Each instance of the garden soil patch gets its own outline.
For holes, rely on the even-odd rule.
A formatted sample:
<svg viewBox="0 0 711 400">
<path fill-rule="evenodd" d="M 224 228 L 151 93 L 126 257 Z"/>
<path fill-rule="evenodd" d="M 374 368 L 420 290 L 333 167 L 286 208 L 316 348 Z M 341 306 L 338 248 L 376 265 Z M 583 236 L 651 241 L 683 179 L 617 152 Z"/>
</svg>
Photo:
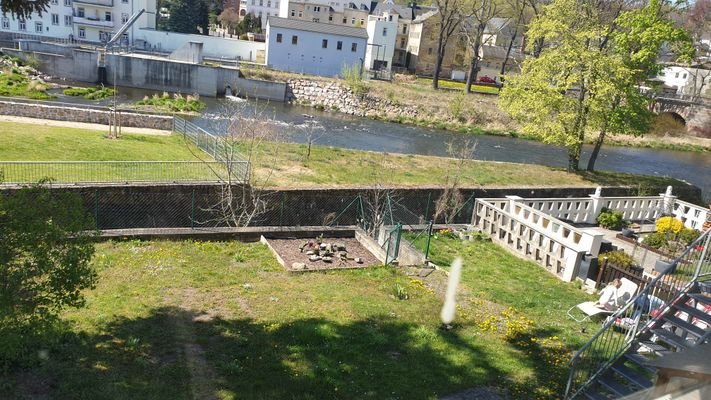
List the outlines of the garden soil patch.
<svg viewBox="0 0 711 400">
<path fill-rule="evenodd" d="M 363 268 L 382 264 L 374 255 L 360 244 L 356 238 L 323 238 L 322 243 L 341 244 L 345 246 L 349 260 L 340 259 L 338 250 L 330 263 L 322 261 L 310 261 L 309 257 L 306 253 L 307 249 L 302 252 L 299 247 L 310 240 L 314 242 L 314 239 L 267 239 L 268 244 L 279 256 L 284 263 L 285 268 L 290 271 L 301 272 L 292 268 L 293 263 L 303 263 L 306 267 L 303 272 L 339 269 L 344 269 Z M 358 263 L 352 258 L 360 258 L 363 263 Z"/>
</svg>

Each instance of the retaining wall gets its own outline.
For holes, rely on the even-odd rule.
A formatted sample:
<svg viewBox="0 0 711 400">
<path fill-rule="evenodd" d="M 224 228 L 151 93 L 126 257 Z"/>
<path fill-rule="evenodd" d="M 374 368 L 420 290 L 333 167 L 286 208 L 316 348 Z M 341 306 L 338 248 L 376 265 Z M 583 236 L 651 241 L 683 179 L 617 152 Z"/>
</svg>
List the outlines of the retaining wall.
<svg viewBox="0 0 711 400">
<path fill-rule="evenodd" d="M 106 109 L 85 108 L 43 104 L 37 104 L 31 103 L 0 100 L 0 115 L 7 115 L 24 117 L 66 121 L 90 123 L 109 125 L 110 111 Z M 121 125 L 125 127 L 130 127 L 147 128 L 165 130 L 172 130 L 173 118 L 171 115 L 150 114 L 130 111 L 119 111 Z"/>
<path fill-rule="evenodd" d="M 140 185 L 125 186 L 95 185 L 56 187 L 55 190 L 74 192 L 81 196 L 86 208 L 94 217 L 100 229 L 165 228 L 207 228 L 216 226 L 215 215 L 210 210 L 219 198 L 220 185 L 210 184 L 196 185 L 182 184 Z M 359 194 L 367 195 L 369 188 L 332 189 L 294 189 L 276 190 L 265 193 L 263 197 L 268 203 L 268 211 L 254 219 L 253 226 L 312 226 L 325 225 L 335 221 L 333 225 L 355 225 L 361 216 L 357 199 Z M 520 188 L 486 189 L 461 189 L 465 199 L 471 199 L 455 217 L 454 223 L 470 223 L 474 206 L 474 199 L 516 195 L 529 198 L 536 197 L 584 197 L 594 192 L 594 188 Z M 439 188 L 394 189 L 392 195 L 404 208 L 396 210 L 394 217 L 410 224 L 423 223 L 433 217 L 434 204 L 443 191 Z M 700 201 L 700 190 L 692 186 L 673 188 L 679 198 L 692 201 Z M 607 188 L 602 191 L 607 196 L 635 195 L 637 188 Z M 0 189 L 1 195 L 17 189 Z"/>
</svg>

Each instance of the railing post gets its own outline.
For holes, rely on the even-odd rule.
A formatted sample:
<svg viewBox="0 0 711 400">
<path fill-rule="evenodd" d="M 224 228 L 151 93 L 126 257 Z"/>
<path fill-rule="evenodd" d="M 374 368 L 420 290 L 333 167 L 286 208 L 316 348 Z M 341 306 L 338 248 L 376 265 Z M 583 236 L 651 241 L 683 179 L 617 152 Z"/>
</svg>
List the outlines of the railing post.
<svg viewBox="0 0 711 400">
<path fill-rule="evenodd" d="M 593 224 L 596 223 L 598 217 L 602 210 L 603 206 L 603 199 L 601 193 L 602 188 L 598 186 L 593 194 L 589 195 L 592 200 L 592 206 L 591 211 L 585 221 L 587 223 Z"/>
<path fill-rule="evenodd" d="M 192 189 L 191 208 L 191 229 L 194 229 L 195 213 L 195 188 Z"/>
<path fill-rule="evenodd" d="M 662 214 L 667 215 L 672 214 L 674 203 L 677 197 L 672 194 L 672 186 L 668 186 L 665 193 L 659 195 L 661 196 L 663 201 L 663 207 Z"/>
<path fill-rule="evenodd" d="M 433 225 L 433 221 L 431 220 L 430 219 L 427 231 L 427 239 L 425 251 L 425 260 L 429 260 L 429 252 L 432 234 Z"/>
<path fill-rule="evenodd" d="M 701 269 L 704 263 L 705 258 L 708 253 L 709 245 L 711 245 L 711 230 L 708 230 L 706 234 L 706 239 L 703 245 L 703 250 L 696 267 L 693 279 L 694 281 L 697 280 L 701 272 Z"/>
</svg>

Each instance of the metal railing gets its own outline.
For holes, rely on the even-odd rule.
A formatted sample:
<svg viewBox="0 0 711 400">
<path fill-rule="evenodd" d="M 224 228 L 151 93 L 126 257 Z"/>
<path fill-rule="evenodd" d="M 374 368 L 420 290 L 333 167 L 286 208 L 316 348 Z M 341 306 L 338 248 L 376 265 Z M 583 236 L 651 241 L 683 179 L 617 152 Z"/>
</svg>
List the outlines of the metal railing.
<svg viewBox="0 0 711 400">
<path fill-rule="evenodd" d="M 40 162 L 24 161 L 0 161 L 0 183 L 9 184 L 27 184 L 47 179 L 55 183 L 116 183 L 149 182 L 204 182 L 225 180 L 227 176 L 227 169 L 224 163 L 220 162 L 188 161 L 44 161 Z"/>
<path fill-rule="evenodd" d="M 711 229 L 709 229 L 670 263 L 668 268 L 646 285 L 623 307 L 612 315 L 598 332 L 579 350 L 574 354 L 569 364 L 570 370 L 564 399 L 573 399 L 582 393 L 632 346 L 640 334 L 646 332 L 665 316 L 672 305 L 679 301 L 693 286 L 699 280 L 711 279 L 711 252 L 709 248 L 711 241 Z M 657 297 L 666 303 L 654 319 L 645 320 L 645 310 L 639 306 L 652 297 Z M 618 321 L 624 321 L 626 333 L 621 333 L 614 329 Z"/>
</svg>

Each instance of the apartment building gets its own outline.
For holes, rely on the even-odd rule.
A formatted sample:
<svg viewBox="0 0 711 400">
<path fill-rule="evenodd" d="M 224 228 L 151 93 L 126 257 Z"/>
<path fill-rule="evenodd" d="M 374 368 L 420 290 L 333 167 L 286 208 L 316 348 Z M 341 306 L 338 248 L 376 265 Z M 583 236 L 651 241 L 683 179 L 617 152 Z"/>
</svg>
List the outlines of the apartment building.
<svg viewBox="0 0 711 400">
<path fill-rule="evenodd" d="M 135 13 L 142 9 L 147 10 L 124 35 L 124 43 L 132 43 L 133 32 L 139 28 L 155 28 L 156 0 L 50 0 L 47 9 L 42 15 L 34 14 L 26 19 L 17 18 L 8 14 L 1 17 L 0 32 L 35 35 L 53 38 L 82 40 L 99 43 L 109 40 L 118 29 Z"/>
<path fill-rule="evenodd" d="M 363 2 L 359 0 L 351 2 L 346 1 L 316 0 L 283 0 L 279 13 L 279 17 L 314 22 L 343 25 L 358 28 L 366 28 L 369 16 L 377 3 L 375 2 Z"/>
<path fill-rule="evenodd" d="M 268 17 L 273 16 L 279 16 L 279 12 L 280 8 L 283 4 L 288 3 L 288 0 L 240 0 L 239 11 L 240 16 L 243 16 L 250 12 L 255 16 L 259 17 L 261 20 L 262 27 L 265 28 Z"/>
</svg>

